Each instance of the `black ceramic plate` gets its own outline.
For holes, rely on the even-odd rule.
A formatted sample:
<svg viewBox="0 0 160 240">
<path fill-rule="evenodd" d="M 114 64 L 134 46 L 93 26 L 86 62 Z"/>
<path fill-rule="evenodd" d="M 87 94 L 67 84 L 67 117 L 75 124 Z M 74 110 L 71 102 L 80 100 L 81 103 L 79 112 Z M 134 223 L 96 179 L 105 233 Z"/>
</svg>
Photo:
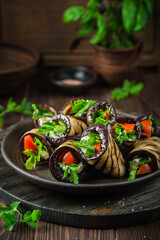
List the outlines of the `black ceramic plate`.
<svg viewBox="0 0 160 240">
<path fill-rule="evenodd" d="M 127 181 L 127 178 L 103 179 L 94 180 L 82 183 L 77 185 L 70 183 L 65 183 L 59 182 L 51 176 L 50 170 L 48 165 L 38 166 L 34 168 L 36 169 L 30 170 L 26 170 L 23 162 L 21 161 L 18 148 L 19 146 L 19 141 L 22 135 L 27 131 L 33 128 L 33 124 L 31 118 L 26 120 L 18 123 L 6 136 L 3 141 L 2 146 L 2 154 L 7 164 L 12 168 L 19 174 L 24 178 L 34 183 L 49 189 L 70 193 L 91 194 L 111 193 L 131 190 L 132 189 L 157 177 L 160 176 L 160 170 L 156 170 L 155 172 L 149 174 L 131 181 Z M 132 116 L 134 115 L 129 115 Z"/>
</svg>

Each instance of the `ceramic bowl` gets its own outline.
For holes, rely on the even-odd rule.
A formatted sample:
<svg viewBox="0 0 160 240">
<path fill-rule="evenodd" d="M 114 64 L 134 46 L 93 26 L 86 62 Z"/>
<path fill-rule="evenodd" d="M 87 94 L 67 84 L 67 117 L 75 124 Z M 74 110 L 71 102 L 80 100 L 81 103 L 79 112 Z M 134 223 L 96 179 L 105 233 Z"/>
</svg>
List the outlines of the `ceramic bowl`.
<svg viewBox="0 0 160 240">
<path fill-rule="evenodd" d="M 94 84 L 96 80 L 97 76 L 97 74 L 95 71 L 88 67 L 80 66 L 73 66 L 69 67 L 61 68 L 55 71 L 52 71 L 49 76 L 51 83 L 63 92 L 69 95 L 78 95 L 83 93 L 90 89 Z"/>
</svg>

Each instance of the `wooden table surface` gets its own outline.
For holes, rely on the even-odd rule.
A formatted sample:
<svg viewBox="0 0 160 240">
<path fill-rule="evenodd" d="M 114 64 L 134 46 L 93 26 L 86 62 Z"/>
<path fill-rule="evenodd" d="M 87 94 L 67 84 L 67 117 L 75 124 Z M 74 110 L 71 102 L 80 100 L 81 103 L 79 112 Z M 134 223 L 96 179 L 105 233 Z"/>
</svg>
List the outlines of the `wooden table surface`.
<svg viewBox="0 0 160 240">
<path fill-rule="evenodd" d="M 91 240 L 140 240 L 145 239 L 152 240 L 156 240 L 160 239 L 160 220 L 159 220 L 145 224 L 132 226 L 128 227 L 111 229 L 97 229 L 77 228 L 59 225 L 52 223 L 40 220 L 38 229 L 33 229 L 24 224 L 17 224 L 13 231 L 9 232 L 4 230 L 4 224 L 2 220 L 0 220 L 0 239 L 3 240 L 11 239 L 20 240 L 22 239 L 27 240 L 48 240 L 52 239 L 57 240 L 80 240 L 84 239 Z M 155 117 L 160 119 L 160 109 L 159 105 L 160 101 L 160 96 L 159 92 L 160 88 L 160 74 L 148 71 L 138 71 L 136 74 L 136 79 L 143 81 L 145 85 L 144 89 L 138 97 L 130 97 L 127 99 L 119 101 L 111 100 L 110 95 L 112 88 L 109 88 L 99 77 L 95 86 L 82 96 L 77 96 L 80 98 L 84 97 L 89 99 L 93 98 L 99 100 L 107 101 L 111 102 L 116 109 L 130 113 L 130 112 L 134 113 L 151 114 Z M 57 110 L 61 108 L 65 102 L 73 96 L 66 95 L 61 93 L 51 85 L 48 79 L 48 73 L 53 69 L 40 69 L 27 83 L 22 86 L 15 92 L 0 96 L 0 105 L 5 105 L 7 102 L 9 97 L 12 96 L 14 101 L 20 103 L 23 97 L 26 97 L 28 101 L 39 104 L 42 103 L 52 104 Z M 22 115 L 19 115 L 15 113 L 12 113 L 5 116 L 4 120 L 3 129 L 5 129 L 9 126 L 26 118 Z M 5 204 L 0 201 L 0 205 Z"/>
</svg>

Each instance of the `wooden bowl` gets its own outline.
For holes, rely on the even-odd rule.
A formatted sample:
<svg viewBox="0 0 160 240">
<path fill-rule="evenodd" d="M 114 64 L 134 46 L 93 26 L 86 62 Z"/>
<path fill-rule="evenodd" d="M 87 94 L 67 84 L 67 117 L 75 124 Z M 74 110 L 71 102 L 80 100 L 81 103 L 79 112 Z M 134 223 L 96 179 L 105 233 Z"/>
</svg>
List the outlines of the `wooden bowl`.
<svg viewBox="0 0 160 240">
<path fill-rule="evenodd" d="M 72 66 L 70 67 L 62 68 L 56 71 L 51 72 L 49 76 L 51 83 L 63 92 L 69 95 L 77 95 L 81 94 L 85 92 L 94 85 L 95 82 L 97 77 L 97 73 L 93 70 L 90 68 L 82 66 Z"/>
<path fill-rule="evenodd" d="M 7 42 L 0 42 L 0 94 L 3 94 L 9 92 L 14 91 L 23 83 L 29 78 L 34 71 L 35 67 L 36 66 L 38 62 L 40 57 L 38 52 L 32 48 L 25 45 Z"/>
</svg>

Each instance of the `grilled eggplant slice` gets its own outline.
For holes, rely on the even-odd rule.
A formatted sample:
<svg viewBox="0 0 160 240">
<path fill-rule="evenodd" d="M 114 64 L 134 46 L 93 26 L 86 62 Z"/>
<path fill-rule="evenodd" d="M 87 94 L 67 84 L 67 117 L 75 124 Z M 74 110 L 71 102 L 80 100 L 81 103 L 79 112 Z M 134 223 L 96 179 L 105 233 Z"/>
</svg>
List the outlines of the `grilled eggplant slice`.
<svg viewBox="0 0 160 240">
<path fill-rule="evenodd" d="M 43 123 L 44 123 L 50 120 L 53 116 L 57 114 L 57 112 L 53 107 L 46 104 L 40 105 L 34 104 L 32 105 L 33 109 L 34 109 L 32 118 L 35 126 L 37 128 L 41 127 Z"/>
<path fill-rule="evenodd" d="M 112 136 L 113 136 L 115 140 L 118 145 L 119 146 L 123 145 L 127 147 L 129 147 L 133 145 L 136 141 L 140 139 L 141 133 L 141 127 L 139 121 L 135 120 L 134 118 L 126 117 L 118 117 L 117 120 L 116 124 L 112 127 Z"/>
<path fill-rule="evenodd" d="M 109 130 L 109 126 L 107 129 L 104 125 L 100 124 L 96 124 L 87 128 L 83 133 L 81 137 L 80 141 L 75 141 L 71 144 L 73 144 L 78 147 L 80 154 L 80 155 L 88 164 L 92 165 L 98 170 L 108 176 L 117 177 L 122 177 L 125 173 L 125 161 L 119 148 L 113 138 Z"/>
<path fill-rule="evenodd" d="M 50 144 L 43 135 L 39 134 L 37 134 L 37 130 L 39 129 L 32 129 L 24 134 L 21 138 L 20 141 L 19 148 L 21 159 L 24 162 L 27 169 L 31 169 L 37 165 L 49 164 L 48 163 L 49 159 L 53 151 L 53 149 Z"/>
<path fill-rule="evenodd" d="M 157 127 L 157 123 L 155 119 L 150 115 L 151 116 L 141 116 L 136 119 L 140 122 L 141 128 L 141 137 L 150 137 L 156 135 Z"/>
<path fill-rule="evenodd" d="M 149 137 L 151 138 L 146 138 L 138 140 L 135 144 L 134 143 L 133 149 L 129 154 L 127 158 L 127 160 L 130 170 L 129 168 L 130 175 L 129 180 L 133 180 L 134 179 L 138 176 L 144 174 L 149 173 L 155 170 L 156 169 L 160 169 L 160 138 L 158 137 Z M 141 166 L 141 170 L 140 168 Z"/>
<path fill-rule="evenodd" d="M 68 117 L 62 114 L 58 114 L 56 115 L 50 119 L 50 121 L 43 124 L 42 127 L 39 128 L 38 132 L 44 134 L 48 141 L 54 146 L 59 146 L 61 143 L 74 136 L 81 135 L 83 131 L 87 128 L 87 126 L 83 121 L 76 119 L 72 117 Z"/>
<path fill-rule="evenodd" d="M 62 182 L 67 182 L 77 184 L 86 180 L 89 176 L 90 171 L 89 170 L 90 166 L 82 159 L 81 159 L 80 155 L 76 146 L 72 145 L 73 140 L 68 140 L 60 145 L 53 153 L 50 158 L 49 163 L 50 170 L 54 178 Z"/>
<path fill-rule="evenodd" d="M 88 109 L 87 114 L 87 123 L 89 126 L 98 123 L 100 123 L 106 126 L 109 122 L 111 125 L 114 125 L 116 122 L 117 115 L 115 110 L 114 109 L 112 105 L 107 102 L 97 102 Z"/>
<path fill-rule="evenodd" d="M 86 121 L 86 115 L 89 108 L 95 103 L 97 102 L 93 100 L 89 100 L 79 99 L 77 100 L 72 100 L 66 103 L 62 109 L 62 114 L 74 117 L 75 118 L 85 121 Z"/>
</svg>

